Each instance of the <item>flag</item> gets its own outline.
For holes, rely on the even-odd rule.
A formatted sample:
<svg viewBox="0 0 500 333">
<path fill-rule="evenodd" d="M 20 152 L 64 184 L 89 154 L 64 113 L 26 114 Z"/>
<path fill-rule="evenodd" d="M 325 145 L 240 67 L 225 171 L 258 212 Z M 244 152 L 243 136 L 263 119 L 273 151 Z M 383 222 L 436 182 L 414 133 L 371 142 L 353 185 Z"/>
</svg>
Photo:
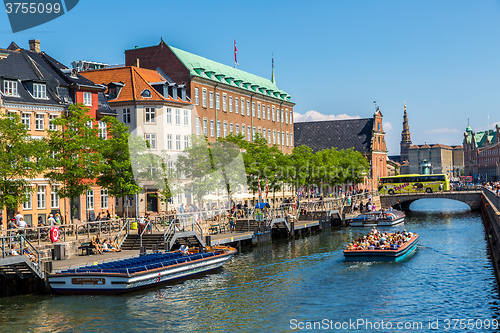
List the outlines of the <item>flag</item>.
<svg viewBox="0 0 500 333">
<path fill-rule="evenodd" d="M 269 187 L 268 188 L 267 178 L 266 180 L 266 199 L 268 197 Z"/>
<path fill-rule="evenodd" d="M 235 38 L 234 41 L 234 51 L 235 65 L 235 69 L 238 64 L 237 61 L 237 48 Z"/>
<path fill-rule="evenodd" d="M 258 185 L 259 199 L 261 196 L 261 190 L 260 179 L 258 179 Z"/>
</svg>

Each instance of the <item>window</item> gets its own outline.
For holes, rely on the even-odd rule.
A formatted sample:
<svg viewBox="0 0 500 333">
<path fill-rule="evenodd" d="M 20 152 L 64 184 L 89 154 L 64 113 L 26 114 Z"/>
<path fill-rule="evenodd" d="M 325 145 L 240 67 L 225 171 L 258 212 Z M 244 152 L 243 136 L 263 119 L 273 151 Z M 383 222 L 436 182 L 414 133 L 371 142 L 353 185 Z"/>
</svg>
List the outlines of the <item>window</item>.
<svg viewBox="0 0 500 333">
<path fill-rule="evenodd" d="M 294 144 L 293 139 L 293 135 L 294 134 L 290 133 L 290 145 L 292 148 Z"/>
<path fill-rule="evenodd" d="M 235 133 L 234 133 L 236 136 L 239 135 L 239 124 L 235 124 Z"/>
<path fill-rule="evenodd" d="M 183 110 L 183 117 L 184 125 L 187 126 L 189 125 L 189 111 L 187 110 Z"/>
<path fill-rule="evenodd" d="M 26 129 L 29 130 L 30 130 L 30 122 L 31 114 L 26 113 L 22 113 L 21 118 L 21 123 L 26 126 Z"/>
<path fill-rule="evenodd" d="M 92 94 L 89 92 L 83 92 L 83 97 L 84 105 L 87 106 L 92 106 Z"/>
<path fill-rule="evenodd" d="M 252 139 L 255 140 L 256 130 L 255 126 L 253 126 L 252 131 Z"/>
<path fill-rule="evenodd" d="M 202 107 L 205 108 L 207 107 L 207 92 L 206 88 L 203 88 L 202 91 Z"/>
<path fill-rule="evenodd" d="M 288 111 L 286 108 L 285 113 L 285 123 L 288 124 Z"/>
<path fill-rule="evenodd" d="M 167 108 L 166 116 L 167 118 L 167 124 L 172 124 L 172 110 L 171 108 Z"/>
<path fill-rule="evenodd" d="M 131 118 L 130 109 L 123 109 L 122 112 L 122 117 L 123 123 L 128 124 L 132 123 L 131 122 Z"/>
<path fill-rule="evenodd" d="M 45 99 L 47 98 L 46 93 L 46 88 L 45 84 L 35 83 L 33 85 L 33 96 L 34 98 Z"/>
<path fill-rule="evenodd" d="M 257 118 L 259 118 L 260 120 L 261 116 L 261 105 L 259 101 L 257 104 Z"/>
<path fill-rule="evenodd" d="M 37 191 L 37 208 L 40 209 L 45 209 L 46 207 L 46 186 L 38 186 Z"/>
<path fill-rule="evenodd" d="M 241 129 L 241 133 L 243 137 L 244 140 L 245 137 L 245 131 L 246 127 L 245 124 L 242 124 Z"/>
<path fill-rule="evenodd" d="M 213 137 L 214 137 L 214 121 L 212 118 L 210 121 L 210 136 Z"/>
<path fill-rule="evenodd" d="M 267 138 L 268 137 L 267 141 L 270 145 L 272 142 L 271 133 L 271 129 L 268 129 L 268 134 Z"/>
<path fill-rule="evenodd" d="M 247 140 L 250 141 L 251 141 L 251 127 L 249 126 L 247 126 Z"/>
<path fill-rule="evenodd" d="M 206 136 L 208 136 L 208 122 L 207 118 L 204 118 L 203 121 L 203 134 Z"/>
<path fill-rule="evenodd" d="M 289 134 L 290 133 L 286 132 L 286 145 L 288 148 L 289 144 Z"/>
<path fill-rule="evenodd" d="M 222 122 L 218 121 L 217 122 L 216 134 L 217 138 L 220 137 L 221 133 L 221 123 Z"/>
<path fill-rule="evenodd" d="M 108 191 L 107 189 L 102 189 L 100 190 L 101 200 L 101 208 L 103 209 L 107 209 L 108 207 L 109 202 Z"/>
<path fill-rule="evenodd" d="M 4 88 L 3 90 L 5 95 L 10 96 L 18 96 L 18 90 L 17 81 L 4 80 Z"/>
<path fill-rule="evenodd" d="M 93 128 L 93 123 L 90 119 L 90 121 L 87 121 L 85 125 L 87 127 L 91 129 Z"/>
<path fill-rule="evenodd" d="M 44 115 L 42 114 L 36 114 L 35 117 L 35 129 L 38 130 L 44 130 Z"/>
<path fill-rule="evenodd" d="M 272 120 L 274 123 L 275 119 L 275 106 L 272 106 Z"/>
<path fill-rule="evenodd" d="M 216 93 L 216 110 L 220 110 L 220 94 L 218 93 Z"/>
<path fill-rule="evenodd" d="M 155 123 L 156 121 L 156 115 L 155 108 L 150 108 L 146 107 L 145 110 L 145 123 Z"/>
<path fill-rule="evenodd" d="M 26 193 L 26 199 L 23 203 L 23 209 L 26 210 L 31 210 L 32 208 L 32 194 L 30 190 L 29 189 Z"/>
<path fill-rule="evenodd" d="M 229 126 L 229 134 L 233 134 L 234 129 L 233 124 L 234 123 L 230 123 Z"/>
<path fill-rule="evenodd" d="M 148 149 L 153 150 L 157 149 L 156 148 L 156 134 L 148 133 L 146 134 L 145 135 L 145 139 L 148 144 Z"/>
<path fill-rule="evenodd" d="M 222 104 L 223 106 L 223 111 L 226 112 L 227 112 L 227 95 L 225 94 L 223 94 Z"/>
<path fill-rule="evenodd" d="M 248 116 L 250 116 L 250 101 L 247 100 L 246 106 L 247 110 L 246 109 L 247 115 Z"/>
<path fill-rule="evenodd" d="M 252 102 L 252 117 L 255 117 L 255 102 Z"/>
<path fill-rule="evenodd" d="M 180 125 L 181 124 L 180 115 L 180 109 L 176 109 L 175 112 L 175 123 L 176 125 Z"/>
<path fill-rule="evenodd" d="M 266 117 L 266 108 L 264 104 L 262 106 L 262 119 L 264 119 L 265 121 Z"/>
<path fill-rule="evenodd" d="M 181 135 L 176 135 L 176 150 L 181 150 Z"/>
<path fill-rule="evenodd" d="M 285 110 L 281 109 L 281 121 L 283 124 L 284 120 L 284 111 Z"/>
<path fill-rule="evenodd" d="M 210 91 L 209 96 L 209 104 L 210 108 L 213 108 L 213 97 L 214 99 L 213 93 L 214 92 Z"/>
<path fill-rule="evenodd" d="M 239 98 L 237 97 L 235 97 L 235 113 L 238 114 L 239 112 Z"/>
<path fill-rule="evenodd" d="M 280 110 L 278 107 L 276 110 L 276 121 L 279 122 L 280 122 Z"/>
<path fill-rule="evenodd" d="M 267 107 L 267 119 L 270 120 L 271 120 L 271 113 L 270 109 L 271 109 L 269 105 Z"/>
<path fill-rule="evenodd" d="M 289 117 L 289 123 L 292 124 L 293 124 L 293 112 L 294 111 L 290 110 Z"/>
<path fill-rule="evenodd" d="M 168 150 L 172 150 L 173 143 L 172 142 L 172 134 L 167 134 L 167 148 Z"/>
<path fill-rule="evenodd" d="M 59 186 L 52 186 L 51 189 L 51 208 L 59 208 L 59 197 L 58 192 Z"/>
<path fill-rule="evenodd" d="M 99 133 L 99 137 L 103 139 L 107 139 L 107 124 L 105 122 L 101 121 L 98 122 Z"/>
<path fill-rule="evenodd" d="M 189 146 L 189 135 L 184 135 L 184 149 L 188 148 Z"/>
<path fill-rule="evenodd" d="M 273 144 L 276 144 L 276 130 L 273 130 Z"/>
<path fill-rule="evenodd" d="M 195 87 L 195 94 L 194 92 L 195 98 L 195 105 L 199 105 L 199 88 L 197 87 Z"/>
<path fill-rule="evenodd" d="M 224 121 L 223 128 L 223 137 L 225 138 L 227 135 L 228 125 L 226 121 Z"/>
<path fill-rule="evenodd" d="M 87 210 L 93 210 L 94 208 L 94 191 L 92 190 L 88 190 L 87 193 Z"/>
<path fill-rule="evenodd" d="M 241 115 L 244 116 L 245 112 L 245 102 L 244 98 L 241 98 Z"/>
<path fill-rule="evenodd" d="M 229 96 L 229 112 L 232 113 L 233 111 L 233 97 L 231 96 Z"/>
<path fill-rule="evenodd" d="M 281 145 L 285 145 L 285 133 L 283 132 L 281 132 Z"/>
<path fill-rule="evenodd" d="M 195 131 L 196 135 L 200 135 L 200 118 L 198 117 L 196 117 L 195 124 Z"/>
</svg>

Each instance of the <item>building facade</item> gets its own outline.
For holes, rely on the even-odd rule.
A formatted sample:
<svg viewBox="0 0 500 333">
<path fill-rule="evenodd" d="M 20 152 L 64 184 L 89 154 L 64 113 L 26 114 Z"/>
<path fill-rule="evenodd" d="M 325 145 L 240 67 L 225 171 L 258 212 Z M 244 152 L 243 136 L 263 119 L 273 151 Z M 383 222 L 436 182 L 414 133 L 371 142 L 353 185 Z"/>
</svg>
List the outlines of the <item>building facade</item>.
<svg viewBox="0 0 500 333">
<path fill-rule="evenodd" d="M 482 132 L 474 132 L 469 125 L 467 127 L 464 136 L 463 144 L 464 154 L 464 175 L 473 177 L 475 181 L 485 182 L 492 181 L 496 181 L 500 180 L 500 126 L 497 124 L 493 130 L 489 130 Z"/>
<path fill-rule="evenodd" d="M 241 134 L 250 142 L 259 134 L 266 138 L 269 144 L 276 145 L 285 153 L 291 153 L 294 141 L 293 112 L 293 104 L 290 99 L 290 95 L 277 87 L 273 80 L 266 79 L 173 47 L 168 45 L 162 40 L 159 45 L 149 47 L 126 50 L 125 55 L 126 66 L 137 65 L 154 70 L 158 68 L 175 83 L 186 86 L 190 100 L 194 105 L 193 113 L 194 121 L 200 133 L 204 134 L 211 143 L 219 137 L 224 137 L 230 134 L 236 135 Z"/>
<path fill-rule="evenodd" d="M 115 115 L 106 102 L 103 88 L 86 79 L 74 71 L 66 67 L 45 53 L 40 51 L 40 40 L 30 40 L 30 49 L 26 50 L 13 43 L 6 49 L 0 49 L 0 63 L 1 107 L 4 112 L 18 114 L 33 139 L 41 139 L 47 136 L 47 130 L 61 130 L 52 124 L 52 120 L 62 116 L 70 105 L 76 103 L 82 103 L 90 109 L 89 115 L 95 120 L 95 125 L 106 133 L 105 124 L 99 120 L 106 115 Z M 28 199 L 18 210 L 23 214 L 27 223 L 36 226 L 39 218 L 45 223 L 50 213 L 60 212 L 62 217 L 66 222 L 70 220 L 70 200 L 60 198 L 57 191 L 63 184 L 52 183 L 41 174 L 35 178 L 29 180 L 32 185 L 32 191 L 28 193 Z M 87 194 L 75 199 L 73 208 L 75 220 L 87 220 L 90 215 L 106 214 L 108 210 L 114 215 L 114 201 L 109 198 L 106 191 L 97 186 L 93 186 Z M 12 217 L 14 211 L 3 212 L 3 216 Z M 4 225 L 8 219 L 3 219 Z"/>
<path fill-rule="evenodd" d="M 172 157 L 180 153 L 189 146 L 192 134 L 200 134 L 200 127 L 198 122 L 193 127 L 192 105 L 187 98 L 185 85 L 178 85 L 158 71 L 131 66 L 124 66 L 79 72 L 86 78 L 107 87 L 106 93 L 110 107 L 118 113 L 118 119 L 129 127 L 129 132 L 143 137 L 149 144 L 149 151 L 156 154 L 165 153 Z M 167 210 L 166 203 L 158 199 L 157 193 L 158 188 L 152 183 L 141 184 L 144 190 L 139 194 L 138 215 L 148 213 L 156 214 Z M 135 215 L 135 209 L 131 208 L 136 206 L 135 198 L 127 198 L 127 200 L 116 200 L 118 214 Z M 191 204 L 190 197 L 183 194 L 171 198 L 171 202 L 177 206 L 181 204 Z M 170 159 L 168 163 L 174 163 Z"/>
<path fill-rule="evenodd" d="M 454 178 L 459 176 L 464 167 L 464 153 L 462 145 L 451 146 L 440 144 L 425 144 L 423 145 L 412 145 L 409 149 L 409 164 L 408 171 L 404 174 L 426 174 L 427 172 L 431 174 L 446 174 L 450 178 Z"/>
<path fill-rule="evenodd" d="M 340 120 L 297 123 L 294 124 L 295 141 L 294 146 L 307 145 L 315 152 L 323 149 L 336 148 L 340 150 L 352 148 L 356 151 L 360 152 L 370 163 L 370 173 L 366 178 L 364 184 L 359 184 L 362 188 L 371 189 L 377 188 L 379 178 L 387 175 L 387 151 L 385 139 L 385 135 L 382 124 L 383 116 L 378 108 L 372 118 Z"/>
</svg>

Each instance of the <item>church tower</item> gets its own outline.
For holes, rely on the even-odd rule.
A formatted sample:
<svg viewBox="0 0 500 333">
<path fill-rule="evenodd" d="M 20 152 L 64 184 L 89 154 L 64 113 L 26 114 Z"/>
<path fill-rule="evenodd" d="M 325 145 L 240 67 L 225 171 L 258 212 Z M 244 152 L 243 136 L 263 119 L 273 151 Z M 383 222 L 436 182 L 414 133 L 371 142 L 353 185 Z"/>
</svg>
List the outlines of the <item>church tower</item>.
<svg viewBox="0 0 500 333">
<path fill-rule="evenodd" d="M 400 162 L 408 161 L 408 155 L 409 149 L 412 144 L 411 139 L 411 135 L 409 129 L 407 113 L 406 108 L 406 102 L 404 106 L 403 131 L 402 129 L 400 148 Z"/>
</svg>

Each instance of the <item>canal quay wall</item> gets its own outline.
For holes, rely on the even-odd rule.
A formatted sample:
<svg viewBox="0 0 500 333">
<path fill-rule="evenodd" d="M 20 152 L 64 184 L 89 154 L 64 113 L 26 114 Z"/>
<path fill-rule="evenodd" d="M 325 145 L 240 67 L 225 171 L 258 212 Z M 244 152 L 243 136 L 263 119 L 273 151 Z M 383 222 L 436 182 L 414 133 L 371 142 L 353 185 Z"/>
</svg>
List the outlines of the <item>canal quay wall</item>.
<svg viewBox="0 0 500 333">
<path fill-rule="evenodd" d="M 499 284 L 500 286 L 500 197 L 495 196 L 494 192 L 485 189 L 481 198 L 481 213 L 486 235 L 487 243 L 488 241 L 490 255 L 494 270 L 497 283 L 498 292 L 500 293 Z"/>
</svg>

